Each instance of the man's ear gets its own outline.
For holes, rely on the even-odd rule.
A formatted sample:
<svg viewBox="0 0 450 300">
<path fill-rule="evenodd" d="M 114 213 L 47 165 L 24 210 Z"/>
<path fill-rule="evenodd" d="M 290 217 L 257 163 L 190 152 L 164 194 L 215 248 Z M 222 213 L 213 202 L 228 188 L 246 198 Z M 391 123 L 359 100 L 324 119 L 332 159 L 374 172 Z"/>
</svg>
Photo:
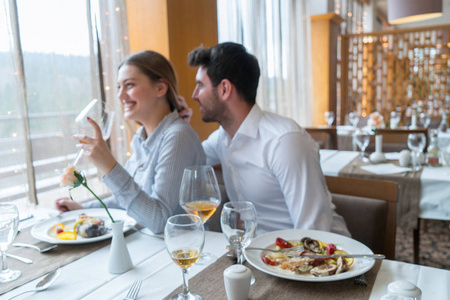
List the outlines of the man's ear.
<svg viewBox="0 0 450 300">
<path fill-rule="evenodd" d="M 168 84 L 165 79 L 160 79 L 156 82 L 157 92 L 157 97 L 163 97 L 167 92 L 168 88 Z"/>
<path fill-rule="evenodd" d="M 218 88 L 218 94 L 222 100 L 228 100 L 230 97 L 234 88 L 233 84 L 227 79 L 223 79 L 219 84 L 217 88 Z"/>
</svg>

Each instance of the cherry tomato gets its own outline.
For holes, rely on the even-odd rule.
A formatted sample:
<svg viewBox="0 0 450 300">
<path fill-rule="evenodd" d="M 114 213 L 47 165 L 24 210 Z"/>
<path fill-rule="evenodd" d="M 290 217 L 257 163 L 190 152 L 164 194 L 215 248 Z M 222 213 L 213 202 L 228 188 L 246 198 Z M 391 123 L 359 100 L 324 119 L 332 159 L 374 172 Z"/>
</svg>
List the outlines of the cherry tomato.
<svg viewBox="0 0 450 300">
<path fill-rule="evenodd" d="M 326 254 L 329 255 L 330 255 L 334 254 L 336 250 L 336 246 L 333 244 L 328 244 L 325 249 L 326 250 Z"/>
<path fill-rule="evenodd" d="M 277 238 L 275 244 L 281 248 L 289 248 L 293 247 L 292 244 L 291 244 L 285 240 L 281 238 Z"/>
<path fill-rule="evenodd" d="M 266 256 L 263 256 L 262 259 L 263 262 L 272 266 L 276 266 L 277 264 L 276 262 L 270 259 Z"/>
</svg>

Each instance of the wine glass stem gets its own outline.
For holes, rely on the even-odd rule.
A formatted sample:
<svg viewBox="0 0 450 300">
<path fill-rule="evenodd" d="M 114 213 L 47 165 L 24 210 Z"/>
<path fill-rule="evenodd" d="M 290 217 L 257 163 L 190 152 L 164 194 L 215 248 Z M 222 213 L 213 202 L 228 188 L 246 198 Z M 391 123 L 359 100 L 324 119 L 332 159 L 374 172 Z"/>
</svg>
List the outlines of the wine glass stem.
<svg viewBox="0 0 450 300">
<path fill-rule="evenodd" d="M 188 274 L 188 270 L 187 268 L 183 268 L 182 270 L 183 278 L 183 290 L 182 292 L 184 296 L 187 296 L 189 293 L 189 289 Z"/>
<path fill-rule="evenodd" d="M 242 244 L 239 243 L 237 246 L 236 250 L 237 258 L 238 258 L 237 263 L 242 265 L 244 261 L 243 257 L 243 253 Z"/>
<path fill-rule="evenodd" d="M 2 263 L 2 273 L 7 270 L 8 270 L 8 266 L 6 260 L 6 247 L 1 247 L 1 251 Z"/>
</svg>

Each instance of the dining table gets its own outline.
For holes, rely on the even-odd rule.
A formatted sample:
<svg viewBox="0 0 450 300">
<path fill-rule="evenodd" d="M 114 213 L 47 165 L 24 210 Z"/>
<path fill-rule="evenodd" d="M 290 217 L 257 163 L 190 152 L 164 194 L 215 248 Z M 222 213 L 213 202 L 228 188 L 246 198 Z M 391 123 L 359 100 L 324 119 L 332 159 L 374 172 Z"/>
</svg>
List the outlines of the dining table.
<svg viewBox="0 0 450 300">
<path fill-rule="evenodd" d="M 8 252 L 24 255 L 32 255 L 34 264 L 25 264 L 9 258 L 8 261 L 11 268 L 20 269 L 29 280 L 15 287 L 7 289 L 9 283 L 0 285 L 0 299 L 7 299 L 27 290 L 32 290 L 45 274 L 39 273 L 47 266 L 45 273 L 57 268 L 61 269 L 60 275 L 50 287 L 43 291 L 26 293 L 14 299 L 123 299 L 134 281 L 139 278 L 144 280 L 137 299 L 168 299 L 168 296 L 181 291 L 182 279 L 181 269 L 172 261 L 165 247 L 164 238 L 144 228 L 132 227 L 125 234 L 125 241 L 134 266 L 129 270 L 120 274 L 112 274 L 108 272 L 108 260 L 110 253 L 110 239 L 82 245 L 59 245 L 57 249 L 64 250 L 41 253 L 32 249 L 25 250 L 9 246 Z M 409 281 L 421 289 L 423 300 L 432 299 L 449 299 L 450 291 L 450 271 L 385 259 L 376 263 L 366 275 L 369 282 L 367 286 L 355 285 L 353 278 L 338 281 L 324 282 L 305 282 L 280 278 L 264 273 L 246 262 L 245 264 L 252 272 L 256 279 L 255 284 L 250 287 L 249 299 L 269 299 L 271 293 L 280 291 L 287 297 L 298 298 L 298 293 L 313 295 L 310 299 L 328 299 L 332 298 L 347 299 L 379 299 L 387 293 L 387 287 L 389 283 L 400 280 Z M 204 251 L 211 253 L 219 259 L 211 265 L 195 264 L 190 270 L 190 290 L 201 295 L 205 299 L 227 299 L 223 281 L 223 271 L 235 262 L 226 256 L 228 242 L 221 232 L 206 231 Z M 33 244 L 43 243 L 30 235 L 30 227 L 24 227 L 15 239 Z M 62 258 L 76 254 L 78 248 L 86 252 L 73 260 Z"/>
</svg>

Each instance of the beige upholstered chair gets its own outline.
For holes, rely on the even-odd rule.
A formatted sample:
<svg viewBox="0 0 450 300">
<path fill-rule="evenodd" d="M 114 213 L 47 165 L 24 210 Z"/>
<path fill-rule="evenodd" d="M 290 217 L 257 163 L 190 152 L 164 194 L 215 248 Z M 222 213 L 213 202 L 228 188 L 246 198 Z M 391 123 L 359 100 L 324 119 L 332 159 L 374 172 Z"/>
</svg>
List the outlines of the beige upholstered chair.
<svg viewBox="0 0 450 300">
<path fill-rule="evenodd" d="M 329 191 L 332 193 L 332 200 L 336 207 L 336 212 L 342 216 L 346 222 L 353 239 L 357 240 L 369 247 L 375 253 L 383 254 L 389 259 L 395 259 L 396 216 L 396 212 L 398 192 L 398 187 L 397 183 L 390 181 L 374 180 L 346 177 L 331 177 L 327 176 L 325 177 Z"/>
</svg>

